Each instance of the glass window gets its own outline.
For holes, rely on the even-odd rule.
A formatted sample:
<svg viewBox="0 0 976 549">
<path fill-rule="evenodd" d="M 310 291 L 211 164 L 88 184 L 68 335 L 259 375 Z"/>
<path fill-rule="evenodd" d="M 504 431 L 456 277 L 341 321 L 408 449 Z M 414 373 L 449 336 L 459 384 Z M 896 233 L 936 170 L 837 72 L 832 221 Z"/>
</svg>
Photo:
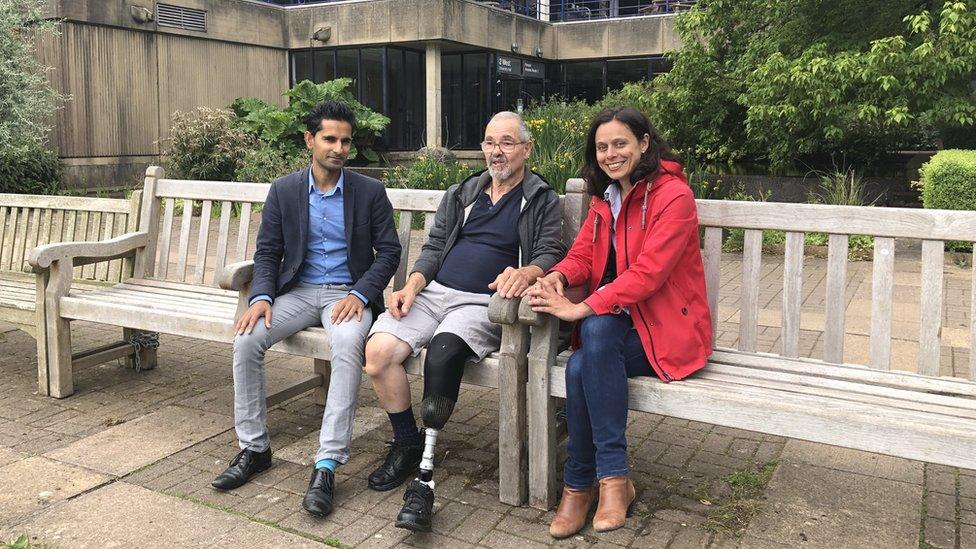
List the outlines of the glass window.
<svg viewBox="0 0 976 549">
<path fill-rule="evenodd" d="M 462 136 L 461 146 L 465 148 L 477 148 L 483 136 L 483 128 L 491 114 L 489 110 L 489 55 L 484 53 L 463 54 L 463 68 L 462 89 L 464 93 L 463 103 Z"/>
<path fill-rule="evenodd" d="M 347 77 L 352 79 L 352 83 L 348 89 L 352 93 L 355 98 L 359 99 L 359 49 L 344 49 L 336 51 L 336 65 L 335 78 Z"/>
<path fill-rule="evenodd" d="M 330 49 L 328 50 L 315 50 L 314 57 L 313 71 L 314 75 L 313 82 L 320 83 L 331 80 L 335 78 L 335 50 Z"/>
<path fill-rule="evenodd" d="M 299 82 L 312 78 L 311 59 L 311 55 L 309 51 L 296 51 L 291 54 L 291 79 L 292 85 Z"/>
<path fill-rule="evenodd" d="M 564 68 L 565 72 L 566 96 L 571 99 L 582 99 L 592 102 L 599 100 L 604 94 L 604 61 L 588 61 L 582 62 L 567 63 Z"/>
<path fill-rule="evenodd" d="M 444 145 L 450 149 L 461 145 L 463 133 L 462 131 L 463 109 L 462 99 L 464 94 L 462 78 L 462 55 L 458 54 L 442 55 L 442 112 L 444 119 L 443 125 L 444 139 Z"/>
<path fill-rule="evenodd" d="M 361 91 L 360 102 L 371 109 L 380 112 L 384 112 L 383 95 L 383 70 L 384 48 L 363 48 L 361 52 L 360 72 L 361 76 Z"/>
<path fill-rule="evenodd" d="M 622 87 L 625 83 L 637 81 L 650 78 L 648 59 L 643 59 L 613 60 L 607 62 L 607 90 L 613 90 Z"/>
</svg>

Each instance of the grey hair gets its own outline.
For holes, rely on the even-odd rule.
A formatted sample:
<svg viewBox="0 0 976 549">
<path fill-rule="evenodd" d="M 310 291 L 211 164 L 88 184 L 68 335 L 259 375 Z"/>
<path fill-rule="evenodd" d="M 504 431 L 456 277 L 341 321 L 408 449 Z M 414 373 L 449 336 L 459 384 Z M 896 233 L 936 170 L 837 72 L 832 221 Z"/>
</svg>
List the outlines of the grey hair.
<svg viewBox="0 0 976 549">
<path fill-rule="evenodd" d="M 518 123 L 518 137 L 520 141 L 527 142 L 532 140 L 532 135 L 522 117 L 518 113 L 510 111 L 501 111 L 494 115 L 489 122 L 489 124 L 497 120 L 508 119 L 515 119 Z"/>
</svg>

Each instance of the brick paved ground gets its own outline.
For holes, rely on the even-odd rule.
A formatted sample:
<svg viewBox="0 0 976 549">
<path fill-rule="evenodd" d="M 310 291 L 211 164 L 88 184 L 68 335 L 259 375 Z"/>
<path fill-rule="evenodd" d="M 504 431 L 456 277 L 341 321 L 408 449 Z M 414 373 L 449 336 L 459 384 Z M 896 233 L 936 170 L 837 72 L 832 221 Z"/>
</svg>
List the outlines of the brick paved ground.
<svg viewBox="0 0 976 549">
<path fill-rule="evenodd" d="M 0 326 L 0 540 L 23 533 L 64 546 L 102 546 L 110 539 L 127 546 L 240 546 L 244 530 L 254 546 L 298 545 L 305 542 L 353 546 L 530 547 L 552 544 L 546 529 L 552 514 L 497 502 L 497 392 L 465 386 L 455 413 L 439 442 L 435 532 L 417 536 L 391 527 L 403 489 L 380 494 L 366 489 L 365 476 L 382 460 L 390 433 L 368 381 L 364 381 L 353 459 L 338 472 L 336 512 L 326 520 L 315 520 L 299 509 L 309 473 L 305 448 L 314 442 L 322 411 L 306 394 L 273 409 L 269 418 L 277 466 L 243 489 L 227 494 L 212 492 L 208 483 L 237 451 L 232 427 L 230 347 L 163 335 L 158 369 L 137 373 L 112 362 L 75 372 L 76 395 L 62 401 L 37 396 L 34 342 L 24 333 Z M 976 472 L 908 461 L 641 413 L 632 413 L 628 433 L 631 463 L 639 492 L 635 516 L 620 531 L 598 536 L 590 528 L 556 546 L 616 545 L 638 547 L 850 547 L 976 547 Z M 961 375 L 968 367 L 968 270 L 947 264 L 943 373 Z M 917 261 L 901 262 L 896 277 L 895 368 L 914 369 L 910 316 L 917 313 Z M 737 536 L 715 527 L 715 519 L 733 493 L 727 480 L 732 473 L 760 471 L 766 465 L 770 483 L 742 505 L 756 511 Z M 870 263 L 850 265 L 848 359 L 865 358 L 870 296 Z M 816 357 L 821 350 L 824 263 L 810 259 L 805 270 L 803 350 Z M 764 351 L 777 349 L 781 258 L 764 258 L 760 343 Z M 724 345 L 735 345 L 738 259 L 725 259 L 718 340 Z M 310 361 L 271 353 L 267 364 L 271 379 L 285 381 L 310 370 Z M 75 323 L 75 347 L 82 348 L 112 341 L 117 330 L 89 323 Z M 169 517 L 165 528 L 157 532 L 143 520 L 126 520 L 140 511 L 152 517 Z M 117 457 L 97 455 L 95 444 L 118 446 Z M 174 440 L 184 421 L 193 440 Z M 421 386 L 414 383 L 416 404 Z"/>
</svg>

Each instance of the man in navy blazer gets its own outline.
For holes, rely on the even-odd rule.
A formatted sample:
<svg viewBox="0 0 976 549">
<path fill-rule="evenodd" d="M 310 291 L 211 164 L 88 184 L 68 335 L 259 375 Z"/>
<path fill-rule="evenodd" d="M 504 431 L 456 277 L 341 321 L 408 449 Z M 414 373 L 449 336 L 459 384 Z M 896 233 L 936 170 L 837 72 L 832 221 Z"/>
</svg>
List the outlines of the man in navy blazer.
<svg viewBox="0 0 976 549">
<path fill-rule="evenodd" d="M 255 254 L 250 306 L 237 322 L 234 349 L 235 427 L 241 451 L 212 484 L 216 490 L 235 489 L 272 465 L 265 396 L 264 355 L 269 346 L 305 328 L 322 324 L 328 334 L 331 347 L 331 378 L 320 433 L 320 445 L 303 506 L 311 515 L 324 516 L 332 511 L 335 468 L 347 461 L 364 360 L 365 339 L 374 318 L 383 310 L 383 291 L 398 266 L 401 249 L 394 226 L 392 206 L 380 181 L 343 169 L 351 147 L 356 120 L 353 111 L 339 102 L 325 101 L 316 106 L 306 119 L 305 141 L 313 159 L 309 168 L 281 177 L 272 184 L 262 214 Z"/>
</svg>

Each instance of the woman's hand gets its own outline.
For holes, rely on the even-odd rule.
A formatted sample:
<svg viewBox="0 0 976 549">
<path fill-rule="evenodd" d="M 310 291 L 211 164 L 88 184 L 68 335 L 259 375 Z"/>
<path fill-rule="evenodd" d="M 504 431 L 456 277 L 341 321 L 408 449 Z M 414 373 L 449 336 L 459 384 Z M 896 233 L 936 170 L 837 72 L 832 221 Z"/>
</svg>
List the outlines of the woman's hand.
<svg viewBox="0 0 976 549">
<path fill-rule="evenodd" d="M 543 283 L 543 279 L 539 279 L 536 284 L 529 288 L 525 294 L 533 311 L 541 313 L 547 313 L 567 321 L 574 321 L 584 318 L 593 314 L 593 310 L 584 303 L 574 304 L 562 294 L 563 284 L 559 273 L 552 273 L 544 279 L 550 279 L 548 284 Z M 553 275 L 560 276 L 558 287 L 549 277 Z"/>
<path fill-rule="evenodd" d="M 564 275 L 557 271 L 553 271 L 545 276 L 537 279 L 536 283 L 549 291 L 552 291 L 556 293 L 560 296 L 564 296 L 564 288 L 566 284 L 566 280 Z"/>
</svg>

